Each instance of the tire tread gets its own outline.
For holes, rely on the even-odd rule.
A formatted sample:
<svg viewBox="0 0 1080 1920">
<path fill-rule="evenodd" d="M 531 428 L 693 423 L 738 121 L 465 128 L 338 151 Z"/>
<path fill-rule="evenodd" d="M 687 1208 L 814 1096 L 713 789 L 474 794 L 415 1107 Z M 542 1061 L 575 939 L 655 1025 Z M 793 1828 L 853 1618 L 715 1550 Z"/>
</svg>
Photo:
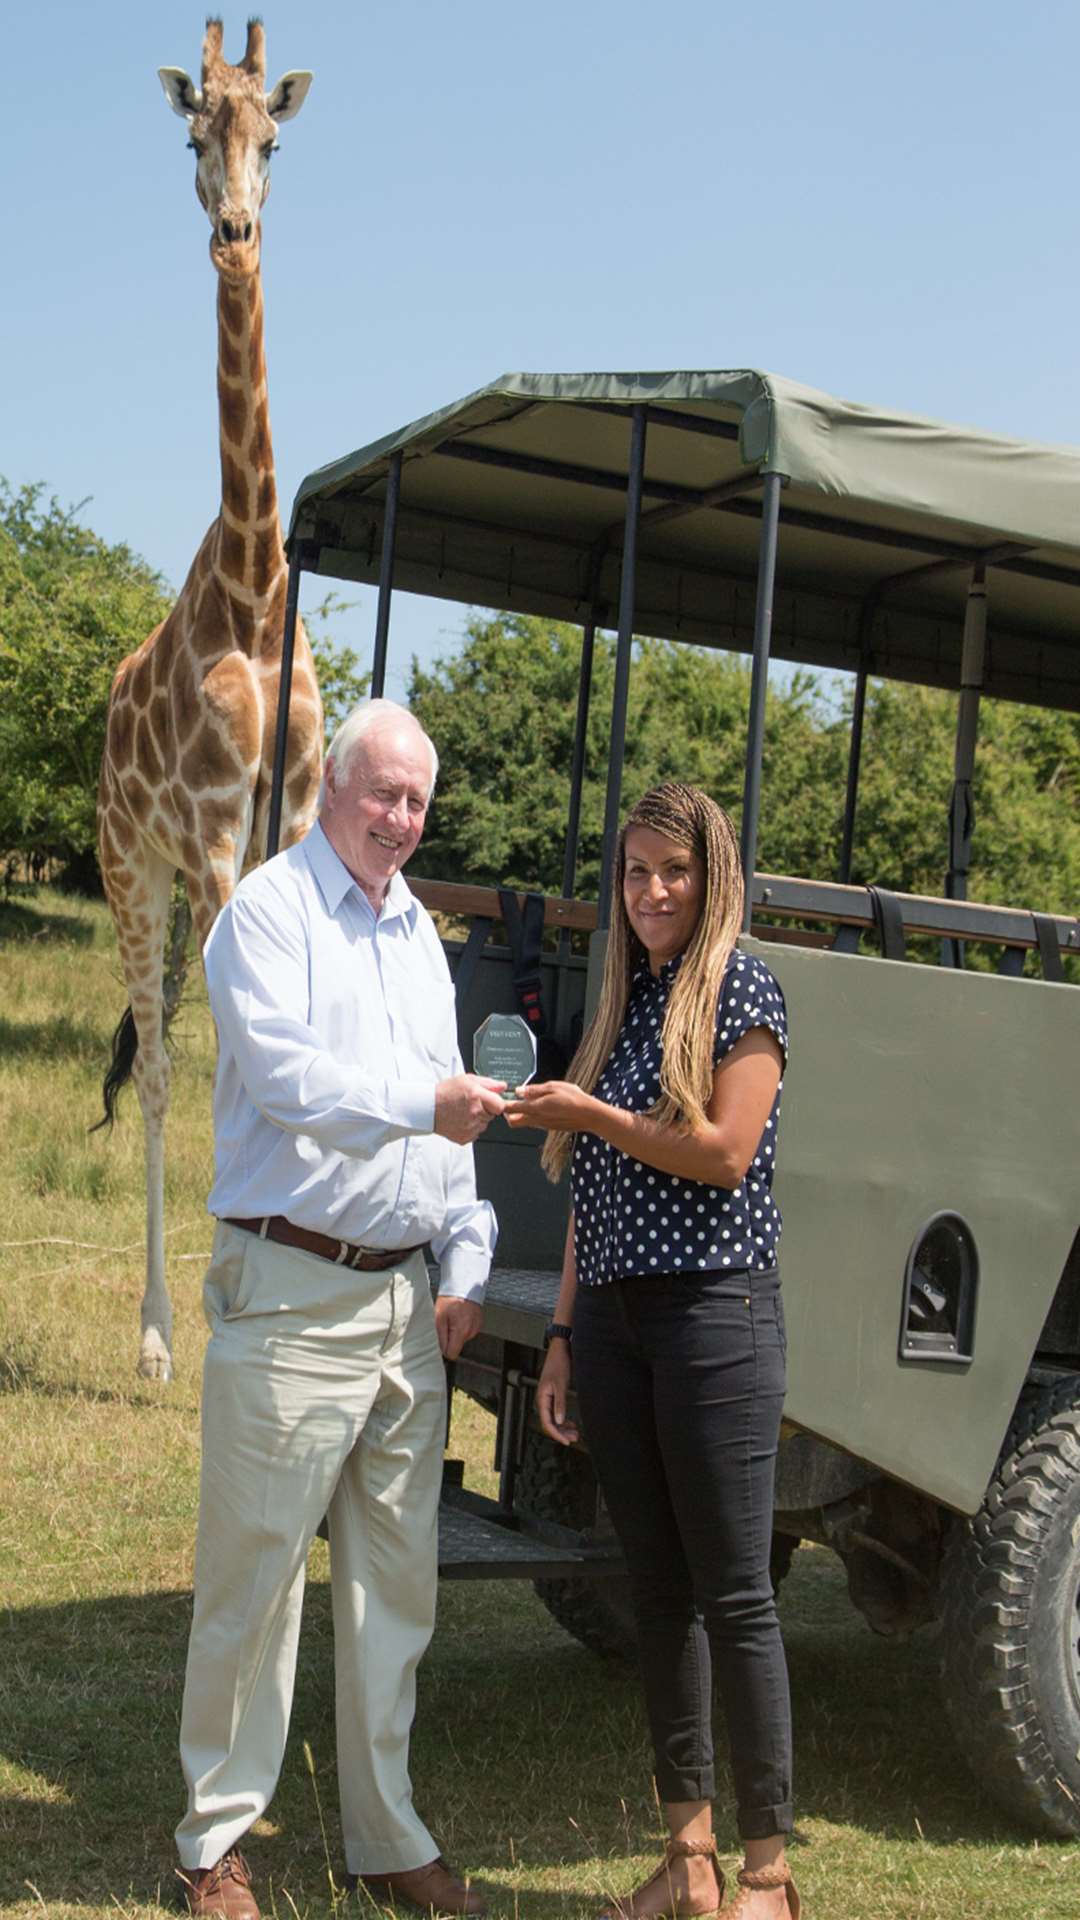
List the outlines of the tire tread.
<svg viewBox="0 0 1080 1920">
<path fill-rule="evenodd" d="M 971 1766 L 1000 1805 L 1044 1832 L 1065 1838 L 1080 1834 L 1080 1803 L 1057 1769 L 1034 1698 L 1029 1667 L 1029 1638 L 1040 1547 L 1061 1503 L 1080 1478 L 1080 1376 L 1067 1376 L 1050 1387 L 1025 1391 L 980 1510 L 970 1520 L 955 1522 L 946 1545 L 942 1574 L 943 1692 L 952 1728 Z"/>
</svg>

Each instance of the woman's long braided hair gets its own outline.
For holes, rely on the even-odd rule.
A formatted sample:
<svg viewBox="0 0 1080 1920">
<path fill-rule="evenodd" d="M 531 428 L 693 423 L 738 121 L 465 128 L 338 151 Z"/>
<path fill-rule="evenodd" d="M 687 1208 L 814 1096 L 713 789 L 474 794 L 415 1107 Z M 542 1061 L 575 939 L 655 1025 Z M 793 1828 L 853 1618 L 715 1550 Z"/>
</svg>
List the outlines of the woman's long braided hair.
<svg viewBox="0 0 1080 1920">
<path fill-rule="evenodd" d="M 651 828 L 698 855 L 704 866 L 705 890 L 701 913 L 666 1006 L 662 1032 L 661 1096 L 650 1113 L 658 1122 L 688 1128 L 702 1123 L 712 1090 L 716 1007 L 722 978 L 743 920 L 744 884 L 738 842 L 729 815 L 701 790 L 680 782 L 667 782 L 647 792 L 629 814 L 619 835 L 612 885 L 611 919 L 601 990 L 596 1012 L 568 1068 L 567 1079 L 590 1092 L 608 1060 L 625 1015 L 632 979 L 646 952 L 629 923 L 623 899 L 627 835 L 636 828 Z M 569 1132 L 550 1132 L 542 1154 L 542 1165 L 549 1178 L 557 1181 L 567 1164 L 575 1137 Z"/>
</svg>

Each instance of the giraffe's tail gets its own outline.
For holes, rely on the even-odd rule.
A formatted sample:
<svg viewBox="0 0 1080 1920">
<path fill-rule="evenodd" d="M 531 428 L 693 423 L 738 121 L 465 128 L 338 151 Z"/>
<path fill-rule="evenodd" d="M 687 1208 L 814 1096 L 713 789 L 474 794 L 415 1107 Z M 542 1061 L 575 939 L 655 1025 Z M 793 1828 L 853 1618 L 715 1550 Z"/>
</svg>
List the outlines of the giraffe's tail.
<svg viewBox="0 0 1080 1920">
<path fill-rule="evenodd" d="M 138 1045 L 138 1039 L 132 1009 L 128 1005 L 113 1034 L 111 1062 L 103 1080 L 104 1115 L 89 1131 L 93 1132 L 105 1127 L 111 1128 L 115 1119 L 117 1099 L 121 1090 L 131 1075 Z"/>
</svg>

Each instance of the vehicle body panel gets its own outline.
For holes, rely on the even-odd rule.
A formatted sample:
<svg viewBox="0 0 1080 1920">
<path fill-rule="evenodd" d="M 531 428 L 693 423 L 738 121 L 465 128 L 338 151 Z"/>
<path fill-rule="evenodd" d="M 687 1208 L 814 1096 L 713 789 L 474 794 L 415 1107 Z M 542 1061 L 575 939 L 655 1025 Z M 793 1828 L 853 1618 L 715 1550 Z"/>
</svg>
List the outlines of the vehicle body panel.
<svg viewBox="0 0 1080 1920">
<path fill-rule="evenodd" d="M 1063 985 L 747 941 L 777 974 L 788 1002 L 792 1051 L 784 1096 L 775 1191 L 784 1217 L 781 1259 L 789 1339 L 787 1418 L 953 1507 L 972 1512 L 982 1498 L 1076 1233 L 1080 1125 L 1076 992 Z M 980 1258 L 974 1357 L 969 1366 L 929 1359 L 899 1360 L 898 1348 L 905 1262 L 920 1228 L 939 1210 L 956 1211 L 972 1226 Z"/>
</svg>

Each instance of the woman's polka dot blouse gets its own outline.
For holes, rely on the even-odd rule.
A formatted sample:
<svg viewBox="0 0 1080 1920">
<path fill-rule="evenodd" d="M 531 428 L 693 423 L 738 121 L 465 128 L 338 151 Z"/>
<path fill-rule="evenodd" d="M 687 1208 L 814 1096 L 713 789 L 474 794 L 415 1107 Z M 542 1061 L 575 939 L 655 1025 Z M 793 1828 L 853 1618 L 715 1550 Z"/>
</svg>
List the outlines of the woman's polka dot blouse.
<svg viewBox="0 0 1080 1920">
<path fill-rule="evenodd" d="M 744 1181 L 732 1191 L 664 1173 L 634 1159 L 589 1132 L 576 1135 L 571 1166 L 577 1283 L 590 1287 L 637 1274 L 726 1269 L 759 1271 L 775 1268 L 782 1220 L 771 1193 L 783 1080 Z M 644 962 L 633 982 L 623 1025 L 593 1094 L 609 1104 L 635 1113 L 649 1110 L 659 1098 L 663 1016 L 681 956 L 663 966 L 655 977 Z M 734 951 L 719 996 L 713 1059 L 717 1064 L 746 1032 L 761 1026 L 773 1031 L 787 1060 L 787 1017 L 782 991 L 772 972 L 760 959 Z"/>
</svg>

